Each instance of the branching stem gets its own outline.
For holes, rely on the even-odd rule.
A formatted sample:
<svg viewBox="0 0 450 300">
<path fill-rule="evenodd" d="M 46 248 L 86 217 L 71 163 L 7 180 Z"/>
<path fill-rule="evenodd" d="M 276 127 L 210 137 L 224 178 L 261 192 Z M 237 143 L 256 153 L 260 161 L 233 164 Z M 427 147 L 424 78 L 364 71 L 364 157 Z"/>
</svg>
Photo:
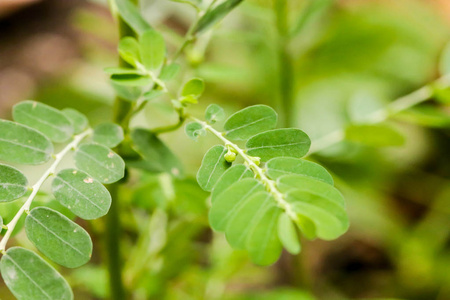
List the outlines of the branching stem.
<svg viewBox="0 0 450 300">
<path fill-rule="evenodd" d="M 6 245 L 20 218 L 25 211 L 28 215 L 31 204 L 46 179 L 54 174 L 59 164 L 66 154 L 71 150 L 77 147 L 80 142 L 87 136 L 92 133 L 92 129 L 88 129 L 80 134 L 75 136 L 71 142 L 62 150 L 58 154 L 54 155 L 54 161 L 51 166 L 47 169 L 37 182 L 33 185 L 31 189 L 32 191 L 30 195 L 11 221 L 6 225 L 7 227 L 6 233 L 0 243 L 0 253 L 5 254 Z"/>
</svg>

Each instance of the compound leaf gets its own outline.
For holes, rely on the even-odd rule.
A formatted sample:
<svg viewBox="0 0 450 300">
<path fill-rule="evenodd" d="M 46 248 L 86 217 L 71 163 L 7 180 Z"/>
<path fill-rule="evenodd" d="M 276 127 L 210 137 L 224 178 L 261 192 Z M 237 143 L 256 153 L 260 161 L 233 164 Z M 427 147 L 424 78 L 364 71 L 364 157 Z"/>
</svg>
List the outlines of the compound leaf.
<svg viewBox="0 0 450 300">
<path fill-rule="evenodd" d="M 239 4 L 244 0 L 227 0 L 217 6 L 211 10 L 206 12 L 199 20 L 194 30 L 194 33 L 200 33 L 206 30 L 221 20 L 232 10 Z"/>
<path fill-rule="evenodd" d="M 179 160 L 165 144 L 153 133 L 145 129 L 138 128 L 133 130 L 131 133 L 131 138 L 133 142 L 134 149 L 140 154 L 143 159 L 142 161 L 126 161 L 130 167 L 137 167 L 152 172 L 160 173 L 161 172 L 167 172 L 179 177 L 183 171 L 182 166 Z"/>
<path fill-rule="evenodd" d="M 259 157 L 264 161 L 268 160 L 272 158 L 281 156 L 284 157 L 296 157 L 298 158 L 303 156 L 308 152 L 311 142 L 308 136 L 302 131 L 298 129 L 275 129 L 260 133 L 252 137 L 247 141 L 246 146 L 249 155 Z"/>
<path fill-rule="evenodd" d="M 24 174 L 15 168 L 4 164 L 0 164 L 0 202 L 8 202 L 19 198 L 23 196 L 27 191 L 27 187 L 28 183 L 27 179 Z"/>
<path fill-rule="evenodd" d="M 286 175 L 295 174 L 309 177 L 320 180 L 329 184 L 332 185 L 334 184 L 332 176 L 328 173 L 326 169 L 319 164 L 302 159 L 295 158 L 289 157 L 278 157 L 269 160 L 266 165 L 267 175 L 274 180 L 282 176 Z"/>
<path fill-rule="evenodd" d="M 111 197 L 107 189 L 98 181 L 82 171 L 74 169 L 66 169 L 59 172 L 52 183 L 52 191 L 55 197 L 62 205 L 66 207 L 76 215 L 84 219 L 89 220 L 99 218 L 107 214 L 111 205 Z"/>
<path fill-rule="evenodd" d="M 102 145 L 90 143 L 81 145 L 76 151 L 74 157 L 76 166 L 104 184 L 114 183 L 124 177 L 125 164 L 122 158 L 110 149 Z"/>
<path fill-rule="evenodd" d="M 374 124 L 372 125 L 355 125 L 349 126 L 346 130 L 346 138 L 347 140 L 363 144 L 369 146 L 377 147 L 400 146 L 404 144 L 405 140 L 404 136 L 392 127 L 385 124 Z"/>
<path fill-rule="evenodd" d="M 70 108 L 66 108 L 62 110 L 62 112 L 71 123 L 73 128 L 74 128 L 74 134 L 78 134 L 85 130 L 88 126 L 89 124 L 88 120 L 86 116 L 80 112 L 74 109 Z"/>
<path fill-rule="evenodd" d="M 277 121 L 277 114 L 271 107 L 264 105 L 254 105 L 241 110 L 235 113 L 228 118 L 224 124 L 224 128 L 226 131 L 226 136 L 232 139 L 241 140 L 245 140 L 254 135 L 261 132 L 275 128 Z"/>
<path fill-rule="evenodd" d="M 191 122 L 187 124 L 185 128 L 185 132 L 188 137 L 195 141 L 197 140 L 199 136 L 203 136 L 206 135 L 206 131 L 200 123 L 196 122 Z"/>
<path fill-rule="evenodd" d="M 121 58 L 129 64 L 135 67 L 137 67 L 140 63 L 140 47 L 138 42 L 135 38 L 131 37 L 123 37 L 119 42 L 118 47 L 118 51 Z"/>
<path fill-rule="evenodd" d="M 145 20 L 142 16 L 140 12 L 138 7 L 133 4 L 130 0 L 114 0 L 118 11 L 122 19 L 132 28 L 139 34 L 143 34 L 143 33 L 148 30 L 152 28 Z"/>
<path fill-rule="evenodd" d="M 64 278 L 50 265 L 32 251 L 18 247 L 11 247 L 2 258 L 0 262 L 0 269 L 4 282 L 18 300 L 43 299 L 49 300 L 53 299 L 70 300 L 74 298 L 71 288 Z"/>
<path fill-rule="evenodd" d="M 210 104 L 207 108 L 205 112 L 205 117 L 206 121 L 210 124 L 213 124 L 217 122 L 217 121 L 221 121 L 224 119 L 225 115 L 223 108 L 218 105 L 214 104 Z"/>
<path fill-rule="evenodd" d="M 139 41 L 140 51 L 140 55 L 142 63 L 146 69 L 151 70 L 158 70 L 162 65 L 164 61 L 166 53 L 166 48 L 163 36 L 155 30 L 149 30 L 144 32 L 141 36 Z"/>
<path fill-rule="evenodd" d="M 227 153 L 228 149 L 221 145 L 216 145 L 209 149 L 203 158 L 201 166 L 197 174 L 197 180 L 201 188 L 206 191 L 211 191 L 216 183 L 224 172 L 232 165 L 226 161 L 224 155 Z"/>
<path fill-rule="evenodd" d="M 296 231 L 294 224 L 289 216 L 285 213 L 281 213 L 278 220 L 278 236 L 282 244 L 287 251 L 294 255 L 300 253 L 301 247 Z"/>
<path fill-rule="evenodd" d="M 224 172 L 215 185 L 211 193 L 211 201 L 214 202 L 217 197 L 228 188 L 236 182 L 240 181 L 241 179 L 254 177 L 253 172 L 249 168 L 242 164 L 236 164 L 231 167 Z"/>
<path fill-rule="evenodd" d="M 13 122 L 4 120 L 0 120 L 0 160 L 22 164 L 30 164 L 34 165 L 44 163 L 50 159 L 53 152 L 53 145 L 50 140 L 39 132 L 26 126 Z"/>
<path fill-rule="evenodd" d="M 94 142 L 104 145 L 111 148 L 115 147 L 123 141 L 124 137 L 124 133 L 122 127 L 114 123 L 102 123 L 94 128 L 94 132 L 93 137 Z"/>
<path fill-rule="evenodd" d="M 26 100 L 28 101 L 23 101 L 17 104 L 13 107 L 13 119 L 17 122 L 26 125 L 39 131 L 49 138 L 51 140 L 58 143 L 64 142 L 71 138 L 74 132 L 72 125 L 68 118 L 60 111 L 54 108 L 39 102 Z"/>
<path fill-rule="evenodd" d="M 70 268 L 74 268 L 82 266 L 90 260 L 92 253 L 92 242 L 88 233 L 81 227 L 57 211 L 44 207 L 38 207 L 33 209 L 27 217 L 25 223 L 25 228 L 27 236 L 36 247 L 40 251 L 53 261 L 63 266 Z"/>
</svg>

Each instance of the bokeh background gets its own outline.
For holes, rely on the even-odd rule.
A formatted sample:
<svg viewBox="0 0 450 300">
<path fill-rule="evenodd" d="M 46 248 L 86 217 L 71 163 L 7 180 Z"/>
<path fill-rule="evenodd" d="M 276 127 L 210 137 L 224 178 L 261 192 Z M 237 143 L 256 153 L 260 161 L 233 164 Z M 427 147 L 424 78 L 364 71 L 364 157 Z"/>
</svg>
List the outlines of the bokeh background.
<svg viewBox="0 0 450 300">
<path fill-rule="evenodd" d="M 338 187 L 346 197 L 351 224 L 350 231 L 337 240 L 329 242 L 304 240 L 302 253 L 296 257 L 284 253 L 279 262 L 269 267 L 259 267 L 250 263 L 246 252 L 231 250 L 222 235 L 211 232 L 207 221 L 208 195 L 199 189 L 194 178 L 203 154 L 215 141 L 209 137 L 193 143 L 181 130 L 161 136 L 184 163 L 186 176 L 181 179 L 173 179 L 168 175 L 136 174 L 121 195 L 121 217 L 124 228 L 122 243 L 125 283 L 133 293 L 133 299 L 206 299 L 247 300 L 378 299 L 449 300 L 450 294 L 450 107 L 432 99 L 388 121 L 405 136 L 406 144 L 400 147 L 373 148 L 344 142 L 329 148 L 312 157 L 331 171 Z M 287 46 L 280 50 L 280 32 L 271 0 L 247 0 L 222 21 L 221 25 L 188 52 L 183 64 L 183 76 L 173 83 L 174 88 L 188 76 L 204 77 L 207 89 L 200 104 L 190 111 L 199 115 L 209 103 L 217 103 L 230 112 L 251 104 L 264 103 L 279 109 L 286 99 L 291 99 L 288 108 L 295 117 L 285 122 L 306 131 L 314 140 L 357 119 L 364 112 L 384 105 L 438 78 L 439 57 L 450 37 L 450 0 L 329 0 L 304 22 L 299 17 L 308 0 L 291 0 L 287 22 L 295 28 Z M 12 105 L 21 100 L 34 99 L 59 108 L 70 106 L 88 115 L 94 124 L 110 119 L 114 93 L 102 68 L 117 65 L 117 27 L 109 12 L 106 1 L 69 0 L 0 0 L 0 117 L 9 119 Z M 61 270 L 74 288 L 76 299 L 108 299 L 108 278 L 103 259 L 106 249 L 103 243 L 104 221 L 79 222 L 93 235 L 95 250 L 92 262 L 76 270 Z M 142 0 L 141 5 L 146 19 L 165 36 L 172 52 L 195 17 L 194 10 L 187 5 L 166 0 Z M 165 98 L 154 102 L 134 121 L 135 125 L 149 127 L 173 122 L 176 117 Z M 20 206 L 20 200 L 11 204 L 0 204 L 0 212 L 5 219 Z M 31 247 L 25 236 L 19 233 L 11 243 Z M 14 299 L 0 280 L 0 300 Z M 284 65 L 279 53 L 284 49 L 291 55 Z M 54 201 L 43 192 L 39 201 Z M 36 176 L 33 169 L 28 171 L 31 177 Z"/>
</svg>

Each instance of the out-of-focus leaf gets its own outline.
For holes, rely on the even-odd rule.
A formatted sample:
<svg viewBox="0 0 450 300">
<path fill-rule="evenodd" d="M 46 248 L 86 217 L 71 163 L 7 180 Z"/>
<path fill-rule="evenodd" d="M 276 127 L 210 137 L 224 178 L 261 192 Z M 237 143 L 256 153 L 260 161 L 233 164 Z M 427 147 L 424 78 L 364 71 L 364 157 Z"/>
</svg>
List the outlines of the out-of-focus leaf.
<svg viewBox="0 0 450 300">
<path fill-rule="evenodd" d="M 9 162 L 24 164 L 31 164 L 33 165 L 45 163 L 50 159 L 53 152 L 53 145 L 50 140 L 39 132 L 26 126 L 13 122 L 4 120 L 0 120 L 0 159 Z"/>
<path fill-rule="evenodd" d="M 396 146 L 402 146 L 405 142 L 404 136 L 392 127 L 385 124 L 375 124 L 373 125 L 353 125 L 349 126 L 346 130 L 346 139 L 350 141 L 360 143 L 369 146 L 379 147 Z"/>
<path fill-rule="evenodd" d="M 122 127 L 114 123 L 102 123 L 95 127 L 93 137 L 94 142 L 104 145 L 111 148 L 115 147 L 123 141 L 124 137 L 124 133 Z"/>
<path fill-rule="evenodd" d="M 450 42 L 448 43 L 447 43 L 442 52 L 439 64 L 439 70 L 441 74 L 442 75 L 446 75 L 450 74 Z"/>
<path fill-rule="evenodd" d="M 122 75 L 126 74 L 133 75 L 144 75 L 143 72 L 140 71 L 135 69 L 130 68 L 114 67 L 108 67 L 104 69 L 105 72 L 109 74 L 113 74 Z"/>
<path fill-rule="evenodd" d="M 223 128 L 226 130 L 226 134 L 230 139 L 245 140 L 254 135 L 261 132 L 275 128 L 277 121 L 277 114 L 271 107 L 264 105 L 255 105 L 243 109 L 230 116 L 226 121 Z"/>
<path fill-rule="evenodd" d="M 66 169 L 59 172 L 52 183 L 52 191 L 56 199 L 65 207 L 81 218 L 88 220 L 95 219 L 106 215 L 111 205 L 111 197 L 107 189 L 98 181 L 86 173 L 82 171 L 74 169 Z"/>
<path fill-rule="evenodd" d="M 15 168 L 4 164 L 0 164 L 0 202 L 8 202 L 19 198 L 23 196 L 27 191 L 28 181 L 24 174 Z"/>
<path fill-rule="evenodd" d="M 278 220 L 278 236 L 283 246 L 292 254 L 297 254 L 301 251 L 301 246 L 296 231 L 295 227 L 292 221 L 289 216 L 285 213 L 281 213 Z"/>
<path fill-rule="evenodd" d="M 224 156 L 228 150 L 224 146 L 220 145 L 216 145 L 209 149 L 203 158 L 201 166 L 197 174 L 197 180 L 201 188 L 207 191 L 211 191 L 216 183 L 224 172 L 232 165 L 226 161 Z"/>
<path fill-rule="evenodd" d="M 214 104 L 210 104 L 207 108 L 205 112 L 205 118 L 208 123 L 213 124 L 219 121 L 222 121 L 225 117 L 225 113 L 223 109 L 223 108 L 218 105 Z"/>
<path fill-rule="evenodd" d="M 151 29 L 151 26 L 145 21 L 140 12 L 138 7 L 137 7 L 129 0 L 113 0 L 115 3 L 118 11 L 122 19 L 132 28 L 139 34 L 143 34 L 146 31 Z"/>
<path fill-rule="evenodd" d="M 140 60 L 140 47 L 138 42 L 135 38 L 131 37 L 123 37 L 119 42 L 118 47 L 118 51 L 121 58 L 129 64 L 135 67 L 139 66 Z"/>
<path fill-rule="evenodd" d="M 30 240 L 42 253 L 55 262 L 63 266 L 70 268 L 74 268 L 82 266 L 90 260 L 92 253 L 92 242 L 88 233 L 81 227 L 60 213 L 51 209 L 44 207 L 39 207 L 33 209 L 26 218 L 25 227 L 27 236 Z"/>
<path fill-rule="evenodd" d="M 113 74 L 111 77 L 111 81 L 115 82 L 117 84 L 125 86 L 129 86 L 133 87 L 137 86 L 137 87 L 150 85 L 152 82 L 151 78 L 149 76 L 145 76 L 133 74 Z"/>
<path fill-rule="evenodd" d="M 14 247 L 7 250 L 6 255 L 3 256 L 0 262 L 0 270 L 5 283 L 18 300 L 45 299 L 73 300 L 73 294 L 69 285 L 63 277 L 51 266 L 36 254 L 29 250 L 18 247 Z"/>
<path fill-rule="evenodd" d="M 232 10 L 243 1 L 241 0 L 226 0 L 226 1 L 218 5 L 211 10 L 208 11 L 201 17 L 193 31 L 195 33 L 200 33 L 206 30 L 217 23 L 221 20 Z"/>
<path fill-rule="evenodd" d="M 143 100 L 148 101 L 149 101 L 162 95 L 166 93 L 164 90 L 157 90 L 153 89 L 143 94 Z"/>
<path fill-rule="evenodd" d="M 45 104 L 34 101 L 23 101 L 13 106 L 13 117 L 15 121 L 35 129 L 42 133 L 54 142 L 61 143 L 66 141 L 73 136 L 74 130 L 70 121 L 62 112 Z"/>
<path fill-rule="evenodd" d="M 159 77 L 160 79 L 164 81 L 168 81 L 172 79 L 176 76 L 180 69 L 180 65 L 175 63 L 172 63 L 172 64 L 164 66 L 161 71 Z"/>
<path fill-rule="evenodd" d="M 185 83 L 182 89 L 181 95 L 184 96 L 189 96 L 194 95 L 192 96 L 199 97 L 203 93 L 204 89 L 204 82 L 203 80 L 198 78 L 194 78 Z"/>
<path fill-rule="evenodd" d="M 141 95 L 142 93 L 142 88 L 137 86 L 128 86 L 122 85 L 112 80 L 110 80 L 110 82 L 112 86 L 117 94 L 117 95 L 123 99 L 130 101 L 137 101 Z"/>
<path fill-rule="evenodd" d="M 125 164 L 122 158 L 109 148 L 98 144 L 82 144 L 76 151 L 74 157 L 76 166 L 83 171 L 89 174 L 96 179 L 105 184 L 113 183 L 124 177 Z"/>
<path fill-rule="evenodd" d="M 74 109 L 70 108 L 66 108 L 62 110 L 62 112 L 71 123 L 74 129 L 74 133 L 77 134 L 81 133 L 83 131 L 87 128 L 89 124 L 88 120 L 86 116 L 80 112 Z"/>
<path fill-rule="evenodd" d="M 204 136 L 206 135 L 206 131 L 202 125 L 203 124 L 201 124 L 197 122 L 189 122 L 185 127 L 185 131 L 187 136 L 193 140 L 195 141 L 197 140 L 199 136 Z"/>
<path fill-rule="evenodd" d="M 148 30 L 143 33 L 140 37 L 139 41 L 140 49 L 140 55 L 142 63 L 146 69 L 151 70 L 158 70 L 162 65 L 164 61 L 166 52 L 165 42 L 163 36 L 155 30 Z"/>
<path fill-rule="evenodd" d="M 418 124 L 422 126 L 426 126 L 440 128 L 445 128 L 450 127 L 450 113 L 446 113 L 446 112 L 437 108 L 430 106 L 420 107 L 412 108 L 400 113 L 399 113 L 394 116 L 398 119 Z"/>
<path fill-rule="evenodd" d="M 311 142 L 308 136 L 301 130 L 291 128 L 293 129 L 276 129 L 263 132 L 251 137 L 246 144 L 248 155 L 260 157 L 264 162 L 275 157 L 295 157 L 299 158 L 303 156 L 308 152 Z"/>
</svg>

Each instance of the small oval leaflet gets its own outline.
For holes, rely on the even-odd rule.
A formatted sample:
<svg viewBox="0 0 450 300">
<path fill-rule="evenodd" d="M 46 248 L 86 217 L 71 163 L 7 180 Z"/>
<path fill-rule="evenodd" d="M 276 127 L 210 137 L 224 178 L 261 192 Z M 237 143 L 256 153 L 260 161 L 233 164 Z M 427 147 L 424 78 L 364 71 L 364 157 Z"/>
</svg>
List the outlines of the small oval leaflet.
<svg viewBox="0 0 450 300">
<path fill-rule="evenodd" d="M 185 84 L 182 89 L 181 95 L 184 96 L 189 96 L 200 97 L 204 90 L 204 81 L 201 79 L 197 78 L 193 78 L 186 83 Z"/>
<path fill-rule="evenodd" d="M 88 120 L 86 116 L 80 112 L 74 109 L 70 108 L 66 108 L 62 110 L 62 112 L 71 123 L 74 129 L 74 134 L 78 134 L 85 130 L 88 126 L 89 124 Z"/>
<path fill-rule="evenodd" d="M 246 146 L 249 155 L 259 157 L 264 161 L 268 160 L 275 157 L 295 157 L 299 158 L 304 156 L 308 152 L 311 142 L 308 136 L 302 131 L 298 129 L 275 129 L 260 133 L 252 137 L 247 141 Z"/>
<path fill-rule="evenodd" d="M 231 167 L 224 172 L 215 185 L 211 193 L 211 201 L 214 202 L 217 197 L 234 183 L 246 178 L 253 178 L 254 176 L 253 172 L 243 164 L 236 164 Z"/>
<path fill-rule="evenodd" d="M 180 65 L 175 63 L 172 63 L 172 64 L 164 66 L 161 71 L 159 77 L 160 79 L 164 81 L 168 81 L 175 77 L 179 71 L 180 69 Z"/>
<path fill-rule="evenodd" d="M 111 205 L 111 197 L 107 189 L 98 181 L 83 171 L 74 169 L 66 169 L 59 172 L 52 183 L 52 191 L 55 197 L 62 205 L 66 207 L 76 215 L 86 220 L 90 220 L 99 218 L 107 214 Z"/>
<path fill-rule="evenodd" d="M 111 148 L 115 147 L 123 141 L 124 137 L 124 133 L 122 127 L 114 123 L 102 123 L 95 127 L 93 137 L 94 142 L 104 145 Z"/>
<path fill-rule="evenodd" d="M 197 140 L 199 136 L 204 136 L 206 135 L 206 131 L 200 123 L 196 122 L 189 122 L 185 127 L 185 132 L 188 137 L 195 141 Z"/>
<path fill-rule="evenodd" d="M 0 164 L 0 202 L 8 202 L 19 198 L 23 196 L 27 191 L 28 180 L 19 170 L 8 165 Z"/>
<path fill-rule="evenodd" d="M 76 151 L 74 157 L 76 166 L 83 171 L 89 174 L 104 184 L 113 183 L 124 177 L 125 164 L 122 158 L 109 148 L 98 144 L 89 143 L 81 145 Z"/>
<path fill-rule="evenodd" d="M 164 39 L 161 34 L 154 30 L 148 30 L 143 33 L 140 37 L 139 43 L 140 49 L 140 55 L 142 63 L 147 70 L 155 70 L 159 69 L 162 65 L 164 61 L 166 50 Z"/>
<path fill-rule="evenodd" d="M 130 64 L 130 65 L 135 66 L 139 65 L 140 57 L 139 43 L 138 42 L 135 38 L 129 37 L 124 37 L 119 41 L 118 50 L 119 54 L 123 60 Z"/>
<path fill-rule="evenodd" d="M 42 133 L 54 142 L 60 143 L 65 142 L 72 137 L 74 130 L 70 121 L 62 112 L 45 104 L 34 101 L 23 101 L 13 106 L 13 119 L 17 122 L 28 126 L 37 130 Z"/>
<path fill-rule="evenodd" d="M 288 251 L 292 254 L 297 254 L 300 252 L 301 248 L 300 242 L 299 242 L 294 223 L 292 221 L 286 213 L 282 213 L 279 217 L 278 222 L 278 235 L 282 244 L 286 249 Z"/>
<path fill-rule="evenodd" d="M 243 109 L 235 113 L 228 118 L 224 124 L 224 128 L 226 131 L 226 136 L 232 139 L 241 140 L 245 140 L 258 133 L 272 129 L 276 127 L 277 119 L 277 114 L 271 107 L 264 105 L 255 105 Z"/>
<path fill-rule="evenodd" d="M 71 288 L 64 278 L 50 265 L 35 253 L 26 249 L 18 247 L 11 247 L 2 258 L 0 262 L 0 270 L 4 281 L 15 297 L 19 300 L 42 299 L 51 300 L 55 299 L 62 300 L 71 300 L 74 298 Z"/>
<path fill-rule="evenodd" d="M 53 145 L 50 140 L 39 132 L 26 126 L 13 122 L 4 120 L 0 120 L 0 160 L 22 164 L 28 164 L 35 165 L 45 163 L 50 159 L 53 152 Z"/>
<path fill-rule="evenodd" d="M 209 124 L 213 124 L 219 121 L 222 121 L 225 117 L 225 113 L 223 109 L 223 108 L 218 105 L 214 104 L 210 104 L 207 108 L 205 112 L 205 118 Z"/>
<path fill-rule="evenodd" d="M 227 148 L 221 145 L 216 145 L 209 149 L 203 158 L 201 166 L 197 174 L 197 180 L 201 188 L 207 191 L 211 191 L 214 186 L 220 177 L 231 165 L 231 164 L 227 162 L 224 156 L 227 152 Z"/>
<path fill-rule="evenodd" d="M 332 177 L 325 168 L 318 164 L 307 160 L 289 157 L 278 157 L 272 159 L 267 162 L 266 167 L 267 171 L 267 175 L 274 180 L 282 176 L 287 175 L 294 174 L 301 175 L 317 179 L 332 185 L 335 184 Z"/>
<path fill-rule="evenodd" d="M 63 266 L 70 268 L 74 268 L 82 266 L 90 260 L 92 253 L 92 242 L 88 233 L 81 227 L 60 213 L 51 209 L 44 207 L 38 207 L 33 209 L 27 217 L 25 223 L 25 228 L 27 236 L 30 240 L 42 253 L 55 262 Z"/>
</svg>

